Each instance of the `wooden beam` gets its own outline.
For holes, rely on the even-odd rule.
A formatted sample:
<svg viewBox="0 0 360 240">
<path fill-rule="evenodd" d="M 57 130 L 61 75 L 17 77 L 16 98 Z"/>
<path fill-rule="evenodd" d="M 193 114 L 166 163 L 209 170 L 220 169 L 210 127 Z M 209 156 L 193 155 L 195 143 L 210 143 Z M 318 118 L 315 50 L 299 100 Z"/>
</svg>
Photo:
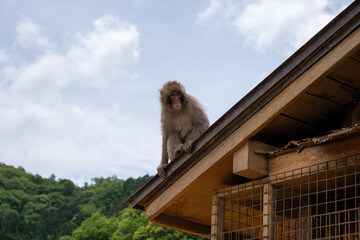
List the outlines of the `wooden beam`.
<svg viewBox="0 0 360 240">
<path fill-rule="evenodd" d="M 223 233 L 224 225 L 224 215 L 225 205 L 224 198 L 219 197 L 218 193 L 214 193 L 213 197 L 212 208 L 211 228 L 211 240 L 222 240 L 224 236 L 219 233 Z"/>
<path fill-rule="evenodd" d="M 234 153 L 238 149 L 249 139 L 275 118 L 288 107 L 317 80 L 325 76 L 340 64 L 348 57 L 360 48 L 360 28 L 359 28 L 337 45 L 333 50 L 328 53 L 305 72 L 273 99 L 263 108 L 256 113 L 247 121 L 236 130 L 185 173 L 175 182 L 164 191 L 155 199 L 145 207 L 146 214 L 150 220 L 155 218 L 171 204 L 175 197 L 188 188 L 190 184 L 194 183 L 199 177 L 216 163 L 223 160 Z"/>
<path fill-rule="evenodd" d="M 211 230 L 210 227 L 200 224 L 170 216 L 164 215 L 165 214 L 160 214 L 156 219 L 152 220 L 153 224 L 169 228 L 180 231 L 185 232 L 203 237 L 208 238 L 209 238 Z"/>
<path fill-rule="evenodd" d="M 247 178 L 254 179 L 260 178 L 268 175 L 268 166 L 267 159 L 265 159 L 265 155 L 258 152 L 267 152 L 272 151 L 276 148 L 264 143 L 255 141 L 247 141 L 244 145 L 240 147 L 240 149 L 235 152 L 233 158 L 233 173 Z"/>
<path fill-rule="evenodd" d="M 267 183 L 268 184 L 264 184 L 263 189 L 264 189 L 263 196 L 263 223 L 262 230 L 263 228 L 262 235 L 263 239 L 268 239 L 268 240 L 272 239 L 273 233 L 274 233 L 275 213 L 275 193 L 274 188 L 271 184 Z"/>
<path fill-rule="evenodd" d="M 275 157 L 268 160 L 269 172 L 269 176 L 274 176 L 278 174 L 300 169 L 304 174 L 306 169 L 303 168 L 318 164 L 325 163 L 329 161 L 339 159 L 358 154 L 360 153 L 360 136 L 350 138 L 341 140 L 317 145 L 304 149 L 300 152 L 295 151 L 286 153 Z"/>
</svg>

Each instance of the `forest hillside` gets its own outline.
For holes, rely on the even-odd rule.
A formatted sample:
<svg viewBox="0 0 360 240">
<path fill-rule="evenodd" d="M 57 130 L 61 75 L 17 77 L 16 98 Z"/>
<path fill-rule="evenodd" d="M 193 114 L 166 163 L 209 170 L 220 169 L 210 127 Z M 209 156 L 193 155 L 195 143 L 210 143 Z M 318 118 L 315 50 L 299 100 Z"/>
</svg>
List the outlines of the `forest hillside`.
<svg viewBox="0 0 360 240">
<path fill-rule="evenodd" d="M 72 181 L 65 179 L 56 179 L 55 175 L 46 178 L 28 173 L 21 167 L 15 167 L 0 163 L 0 240 L 18 240 L 22 239 L 31 240 L 142 240 L 149 239 L 153 240 L 204 239 L 202 238 L 153 225 L 146 218 L 145 213 L 131 208 L 124 201 L 151 177 L 147 175 L 135 179 L 131 178 L 125 180 L 119 179 L 115 176 L 105 178 L 103 177 L 94 178 L 91 183 L 81 187 L 76 186 Z"/>
</svg>

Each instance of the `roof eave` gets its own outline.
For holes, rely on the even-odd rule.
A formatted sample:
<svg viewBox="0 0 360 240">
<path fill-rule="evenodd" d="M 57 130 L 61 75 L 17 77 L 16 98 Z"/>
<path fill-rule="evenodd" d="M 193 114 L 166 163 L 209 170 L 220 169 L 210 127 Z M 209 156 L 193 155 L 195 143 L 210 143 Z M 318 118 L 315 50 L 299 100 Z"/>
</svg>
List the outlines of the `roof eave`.
<svg viewBox="0 0 360 240">
<path fill-rule="evenodd" d="M 332 49 L 352 32 L 360 26 L 360 1 L 355 1 L 342 12 L 275 70 L 222 116 L 204 133 L 194 142 L 194 154 L 184 154 L 174 161 L 170 162 L 167 171 L 169 176 L 164 179 L 157 174 L 152 178 L 142 187 L 129 198 L 126 202 L 132 205 L 133 208 L 144 210 L 145 206 L 149 203 L 212 150 L 228 136 L 259 110 L 280 93 L 283 89 L 289 85 L 298 77 Z"/>
</svg>

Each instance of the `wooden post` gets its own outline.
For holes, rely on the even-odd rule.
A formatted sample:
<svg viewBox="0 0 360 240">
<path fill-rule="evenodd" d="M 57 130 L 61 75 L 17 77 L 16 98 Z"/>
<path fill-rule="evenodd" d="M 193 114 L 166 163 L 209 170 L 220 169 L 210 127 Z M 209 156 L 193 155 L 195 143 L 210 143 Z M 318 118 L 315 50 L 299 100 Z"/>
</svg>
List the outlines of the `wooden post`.
<svg viewBox="0 0 360 240">
<path fill-rule="evenodd" d="M 224 219 L 225 203 L 224 198 L 222 198 L 218 196 L 218 192 L 215 192 L 213 195 L 212 209 L 211 228 L 211 240 L 220 240 L 224 239 L 222 234 L 224 229 Z"/>
<path fill-rule="evenodd" d="M 263 195 L 263 229 L 262 233 L 263 239 L 265 239 L 269 240 L 273 238 L 275 219 L 275 193 L 274 188 L 271 184 L 267 183 L 265 183 L 263 189 L 264 190 Z"/>
</svg>

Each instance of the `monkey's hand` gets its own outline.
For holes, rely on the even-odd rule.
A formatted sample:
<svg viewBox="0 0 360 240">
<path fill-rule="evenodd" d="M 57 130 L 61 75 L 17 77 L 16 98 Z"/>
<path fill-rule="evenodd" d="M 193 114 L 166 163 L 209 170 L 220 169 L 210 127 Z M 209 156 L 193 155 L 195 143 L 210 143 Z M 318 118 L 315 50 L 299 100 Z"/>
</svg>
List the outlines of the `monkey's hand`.
<svg viewBox="0 0 360 240">
<path fill-rule="evenodd" d="M 192 148 L 192 141 L 191 140 L 187 140 L 183 145 L 182 149 L 186 152 L 189 153 L 191 152 Z"/>
<path fill-rule="evenodd" d="M 166 178 L 167 174 L 166 171 L 166 167 L 167 169 L 168 164 L 161 164 L 157 167 L 157 171 L 160 176 L 164 178 Z"/>
</svg>

